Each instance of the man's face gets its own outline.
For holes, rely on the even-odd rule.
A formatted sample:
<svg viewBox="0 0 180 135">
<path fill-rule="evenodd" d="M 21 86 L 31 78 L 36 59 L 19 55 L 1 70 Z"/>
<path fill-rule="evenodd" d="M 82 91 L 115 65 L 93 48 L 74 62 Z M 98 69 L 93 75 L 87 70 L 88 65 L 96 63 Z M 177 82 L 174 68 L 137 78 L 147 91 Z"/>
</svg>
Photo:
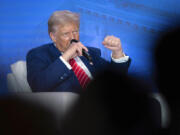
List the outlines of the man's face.
<svg viewBox="0 0 180 135">
<path fill-rule="evenodd" d="M 72 23 L 68 24 L 67 24 L 63 26 L 59 25 L 56 32 L 52 35 L 54 35 L 54 39 L 53 40 L 56 44 L 56 46 L 61 52 L 65 52 L 69 46 L 70 45 L 70 41 L 73 39 L 79 40 L 79 30 L 78 26 Z"/>
</svg>

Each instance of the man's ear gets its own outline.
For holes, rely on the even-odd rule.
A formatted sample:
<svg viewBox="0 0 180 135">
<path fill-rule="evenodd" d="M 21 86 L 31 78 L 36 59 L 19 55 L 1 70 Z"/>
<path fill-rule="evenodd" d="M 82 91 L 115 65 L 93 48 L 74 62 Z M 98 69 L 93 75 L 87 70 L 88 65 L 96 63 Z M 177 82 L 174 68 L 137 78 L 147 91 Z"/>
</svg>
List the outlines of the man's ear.
<svg viewBox="0 0 180 135">
<path fill-rule="evenodd" d="M 50 38 L 54 41 L 52 42 L 56 42 L 56 38 L 52 32 L 50 32 Z"/>
</svg>

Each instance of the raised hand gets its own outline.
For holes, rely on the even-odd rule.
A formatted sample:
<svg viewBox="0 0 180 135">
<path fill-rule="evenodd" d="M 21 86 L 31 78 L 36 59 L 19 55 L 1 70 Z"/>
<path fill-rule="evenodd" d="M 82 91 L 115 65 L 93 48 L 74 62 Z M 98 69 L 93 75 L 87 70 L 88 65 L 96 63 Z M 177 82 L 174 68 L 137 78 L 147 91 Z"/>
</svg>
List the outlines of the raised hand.
<svg viewBox="0 0 180 135">
<path fill-rule="evenodd" d="M 124 57 L 124 53 L 123 52 L 121 43 L 120 39 L 114 36 L 106 36 L 104 39 L 104 41 L 102 43 L 105 47 L 112 51 L 112 57 L 116 59 L 123 57 Z"/>
</svg>

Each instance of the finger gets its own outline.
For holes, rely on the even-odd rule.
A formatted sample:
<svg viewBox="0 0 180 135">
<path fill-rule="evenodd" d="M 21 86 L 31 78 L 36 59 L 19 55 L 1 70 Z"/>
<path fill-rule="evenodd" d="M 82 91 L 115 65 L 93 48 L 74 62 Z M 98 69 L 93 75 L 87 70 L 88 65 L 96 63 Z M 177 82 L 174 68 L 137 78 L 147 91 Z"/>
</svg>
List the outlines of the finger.
<svg viewBox="0 0 180 135">
<path fill-rule="evenodd" d="M 103 46 L 108 47 L 118 47 L 116 48 L 120 47 L 115 45 L 110 44 L 112 45 L 106 44 Z"/>
<path fill-rule="evenodd" d="M 107 45 L 112 46 L 116 45 L 115 44 L 115 43 L 114 39 L 110 38 L 107 43 Z"/>
<path fill-rule="evenodd" d="M 109 45 L 109 39 L 105 39 L 103 42 L 104 45 Z"/>
<path fill-rule="evenodd" d="M 116 38 L 114 38 L 110 41 L 109 45 L 110 43 L 110 46 L 120 46 L 120 40 Z"/>
<path fill-rule="evenodd" d="M 121 44 L 121 43 L 120 39 L 112 35 L 113 36 L 107 36 L 105 37 L 103 42 L 102 43 L 103 45 L 114 46 L 119 46 L 120 48 Z"/>
<path fill-rule="evenodd" d="M 113 39 L 109 38 L 106 40 L 106 44 L 110 45 L 110 44 L 112 40 Z"/>
<path fill-rule="evenodd" d="M 72 52 L 73 56 L 80 56 L 81 54 L 81 50 L 80 52 L 81 48 L 80 45 L 78 43 L 74 43 L 74 41 L 71 45 L 71 51 L 72 49 L 71 54 Z"/>
<path fill-rule="evenodd" d="M 73 54 L 72 58 L 74 58 L 78 56 L 78 54 L 76 53 L 74 54 Z"/>
<path fill-rule="evenodd" d="M 88 48 L 84 46 L 83 45 L 83 49 L 87 52 L 88 52 Z"/>
<path fill-rule="evenodd" d="M 109 40 L 110 36 L 106 36 L 104 39 L 105 44 L 108 40 Z"/>
<path fill-rule="evenodd" d="M 106 41 L 108 45 L 113 46 L 115 44 L 116 40 L 117 39 L 113 36 L 109 36 L 109 37 Z"/>
<path fill-rule="evenodd" d="M 105 45 L 105 41 L 103 41 L 102 44 Z"/>
<path fill-rule="evenodd" d="M 116 46 L 116 40 L 112 39 L 111 40 L 110 45 L 112 46 Z"/>
<path fill-rule="evenodd" d="M 82 48 L 81 47 L 77 47 L 76 50 L 76 52 L 78 56 L 82 56 Z"/>
<path fill-rule="evenodd" d="M 114 46 L 119 46 L 120 44 L 116 39 L 114 42 Z"/>
<path fill-rule="evenodd" d="M 117 46 L 115 45 L 114 45 L 108 42 L 108 43 L 103 41 L 102 44 L 105 46 Z"/>
<path fill-rule="evenodd" d="M 80 47 L 83 49 L 88 52 L 88 48 L 85 46 L 80 42 L 79 43 Z"/>
<path fill-rule="evenodd" d="M 116 50 L 120 48 L 116 46 L 115 46 L 104 45 L 105 47 L 111 50 Z"/>
</svg>

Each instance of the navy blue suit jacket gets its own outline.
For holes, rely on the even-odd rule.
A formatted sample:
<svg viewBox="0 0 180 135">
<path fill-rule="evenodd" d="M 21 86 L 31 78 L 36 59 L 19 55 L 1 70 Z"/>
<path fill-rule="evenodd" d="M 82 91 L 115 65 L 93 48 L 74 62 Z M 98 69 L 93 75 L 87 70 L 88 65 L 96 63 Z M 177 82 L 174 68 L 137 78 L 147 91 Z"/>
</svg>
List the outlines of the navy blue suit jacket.
<svg viewBox="0 0 180 135">
<path fill-rule="evenodd" d="M 32 89 L 33 92 L 48 92 L 52 91 L 75 92 L 80 92 L 81 88 L 81 87 L 73 71 L 68 69 L 66 66 L 59 58 L 61 55 L 60 51 L 55 47 L 53 43 L 49 44 L 47 44 L 33 49 L 29 51 L 26 58 L 27 64 L 27 79 L 29 84 Z M 110 64 L 113 68 L 113 65 L 117 69 L 122 72 L 127 72 L 130 64 L 130 61 L 123 63 L 119 63 L 109 62 L 101 58 L 101 53 L 99 49 L 91 47 L 88 47 L 88 51 L 89 53 L 92 57 L 93 65 L 90 65 L 86 58 L 83 56 L 79 57 L 87 67 L 91 73 L 94 78 L 96 74 L 104 69 Z"/>
</svg>

